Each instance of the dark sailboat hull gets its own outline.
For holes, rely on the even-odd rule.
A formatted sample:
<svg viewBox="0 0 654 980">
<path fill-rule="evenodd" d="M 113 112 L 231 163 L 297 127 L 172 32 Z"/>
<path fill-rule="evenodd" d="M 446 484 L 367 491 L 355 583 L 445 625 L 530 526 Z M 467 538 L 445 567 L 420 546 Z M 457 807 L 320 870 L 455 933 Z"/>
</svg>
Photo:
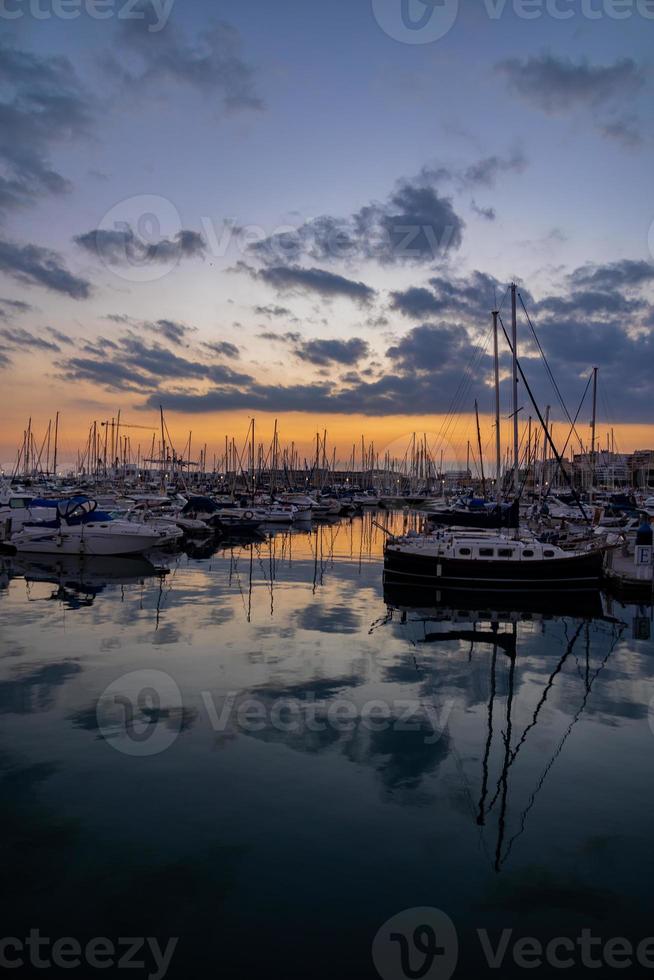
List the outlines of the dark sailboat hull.
<svg viewBox="0 0 654 980">
<path fill-rule="evenodd" d="M 414 554 L 387 549 L 384 558 L 384 582 L 389 584 L 394 582 L 398 584 L 413 582 L 419 585 L 429 583 L 451 588 L 476 588 L 488 591 L 510 589 L 516 590 L 555 589 L 568 586 L 580 587 L 597 585 L 602 576 L 603 552 L 597 551 L 561 558 L 532 561 L 481 561 Z"/>
</svg>

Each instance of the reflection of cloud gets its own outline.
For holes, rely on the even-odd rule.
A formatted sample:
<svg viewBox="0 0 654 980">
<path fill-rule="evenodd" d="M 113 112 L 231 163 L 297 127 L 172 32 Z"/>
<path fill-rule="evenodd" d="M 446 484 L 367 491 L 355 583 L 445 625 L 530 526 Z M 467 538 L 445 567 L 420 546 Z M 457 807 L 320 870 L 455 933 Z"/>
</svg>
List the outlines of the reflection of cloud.
<svg viewBox="0 0 654 980">
<path fill-rule="evenodd" d="M 328 607 L 318 604 L 314 604 L 297 611 L 295 615 L 296 621 L 300 629 L 329 633 L 344 633 L 348 634 L 357 633 L 361 626 L 360 618 L 350 607 L 343 604 Z"/>
<path fill-rule="evenodd" d="M 74 661 L 63 661 L 41 665 L 27 665 L 15 670 L 11 678 L 0 682 L 0 713 L 9 714 L 27 714 L 48 710 L 54 702 L 54 692 L 56 688 L 62 686 L 69 678 L 78 674 L 83 670 L 80 664 Z"/>
<path fill-rule="evenodd" d="M 198 713 L 195 709 L 174 707 L 170 708 L 164 706 L 156 708 L 150 708 L 139 705 L 136 721 L 140 723 L 149 723 L 155 725 L 163 721 L 167 727 L 177 732 L 182 732 L 191 728 L 197 719 Z M 73 712 L 67 716 L 67 720 L 76 728 L 91 732 L 100 731 L 97 703 Z M 103 717 L 102 726 L 102 734 L 98 734 L 97 738 L 102 739 L 110 738 L 112 734 L 121 735 L 125 732 L 125 720 L 122 713 L 117 713 L 113 726 L 110 719 Z M 108 730 L 111 726 L 116 729 L 114 733 Z"/>
</svg>

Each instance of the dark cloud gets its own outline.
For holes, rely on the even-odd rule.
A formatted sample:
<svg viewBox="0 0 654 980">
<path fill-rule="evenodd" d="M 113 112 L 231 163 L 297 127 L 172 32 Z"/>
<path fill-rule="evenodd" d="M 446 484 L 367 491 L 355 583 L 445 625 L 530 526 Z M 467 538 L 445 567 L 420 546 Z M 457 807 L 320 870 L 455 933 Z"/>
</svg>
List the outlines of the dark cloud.
<svg viewBox="0 0 654 980">
<path fill-rule="evenodd" d="M 266 305 L 262 306 L 255 306 L 253 309 L 256 314 L 269 317 L 278 317 L 292 318 L 291 311 L 285 307 L 277 305 Z"/>
<path fill-rule="evenodd" d="M 190 328 L 183 324 L 166 319 L 160 319 L 153 323 L 144 323 L 144 327 L 150 331 L 162 336 L 163 338 L 176 345 L 181 346 L 185 343 L 189 335 L 193 333 L 195 328 Z"/>
<path fill-rule="evenodd" d="M 525 59 L 508 59 L 496 65 L 496 71 L 505 76 L 510 89 L 530 103 L 548 113 L 566 112 L 571 106 L 595 106 L 628 96 L 632 96 L 645 82 L 645 72 L 630 58 L 620 59 L 609 65 L 590 65 L 586 59 L 575 63 L 571 59 L 546 54 Z"/>
<path fill-rule="evenodd" d="M 386 352 L 386 356 L 395 363 L 395 367 L 405 372 L 443 371 L 443 365 L 452 365 L 469 355 L 472 349 L 471 338 L 466 328 L 460 324 L 453 325 L 444 323 L 438 324 L 425 323 L 414 328 L 395 345 L 391 346 Z"/>
<path fill-rule="evenodd" d="M 609 291 L 617 289 L 636 289 L 647 283 L 654 281 L 654 264 L 643 260 L 621 260 L 616 262 L 603 264 L 589 264 L 578 268 L 571 273 L 569 279 L 571 284 L 574 288 L 587 287 L 601 291 Z"/>
<path fill-rule="evenodd" d="M 33 307 L 29 304 L 25 302 L 6 298 L 0 297 L 0 320 L 5 321 L 11 320 L 15 315 L 22 314 L 32 311 Z"/>
<path fill-rule="evenodd" d="M 447 315 L 468 317 L 480 323 L 488 319 L 490 312 L 506 292 L 507 284 L 501 283 L 493 276 L 474 270 L 470 275 L 464 278 L 437 276 L 429 280 L 430 289 L 425 287 L 411 287 L 405 290 L 391 292 L 391 308 L 410 318 L 421 319 L 427 316 L 440 316 Z M 525 292 L 525 299 L 530 298 Z"/>
<path fill-rule="evenodd" d="M 258 334 L 259 338 L 268 340 L 272 342 L 289 343 L 297 343 L 301 341 L 301 333 L 294 331 L 288 331 L 282 334 L 277 333 L 269 330 L 270 331 L 264 331 Z"/>
<path fill-rule="evenodd" d="M 634 96 L 646 81 L 645 71 L 631 58 L 622 58 L 609 65 L 592 65 L 586 60 L 575 62 L 568 58 L 545 54 L 525 59 L 508 59 L 496 65 L 495 70 L 506 78 L 510 90 L 534 107 L 550 115 L 560 115 L 579 109 L 590 110 L 592 120 L 597 130 L 605 137 L 616 141 L 629 148 L 637 147 L 642 141 L 639 121 L 633 112 L 625 113 L 625 108 L 630 106 Z"/>
<path fill-rule="evenodd" d="M 48 290 L 65 294 L 74 299 L 85 299 L 91 294 L 91 286 L 88 281 L 72 274 L 65 267 L 58 253 L 34 244 L 21 245 L 0 239 L 0 270 L 23 284 L 42 286 Z"/>
<path fill-rule="evenodd" d="M 256 270 L 242 262 L 238 262 L 237 269 L 246 272 L 253 277 L 270 285 L 280 292 L 314 292 L 326 298 L 346 297 L 360 303 L 367 304 L 376 296 L 375 290 L 360 281 L 355 281 L 320 268 L 303 268 L 299 266 L 273 266 Z"/>
<path fill-rule="evenodd" d="M 157 390 L 162 381 L 186 382 L 192 380 L 220 385 L 242 385 L 250 383 L 252 379 L 250 375 L 236 372 L 224 365 L 212 364 L 180 356 L 169 349 L 158 344 L 148 344 L 135 335 L 130 333 L 114 342 L 99 341 L 96 345 L 87 344 L 84 352 L 91 356 L 66 358 L 57 364 L 63 378 L 70 381 L 79 380 L 91 381 L 110 389 L 140 391 Z"/>
<path fill-rule="evenodd" d="M 49 159 L 51 150 L 57 145 L 88 134 L 91 124 L 91 114 L 89 102 L 70 62 L 63 57 L 43 57 L 20 50 L 5 42 L 0 42 L 0 82 L 3 86 L 0 101 L 0 126 L 3 136 L 0 146 L 0 212 L 32 204 L 40 197 L 67 192 L 71 186 L 68 180 L 53 168 Z"/>
<path fill-rule="evenodd" d="M 66 345 L 70 345 L 74 343 L 74 340 L 66 334 L 59 330 L 50 326 L 45 329 L 58 343 Z"/>
<path fill-rule="evenodd" d="M 463 187 L 481 186 L 490 188 L 494 186 L 499 176 L 508 173 L 521 173 L 526 169 L 527 161 L 521 151 L 515 151 L 510 157 L 504 158 L 497 155 L 493 155 L 483 158 L 466 168 L 459 179 Z"/>
<path fill-rule="evenodd" d="M 346 383 L 339 386 L 330 381 L 284 386 L 252 383 L 245 390 L 220 386 L 199 395 L 182 392 L 157 392 L 166 408 L 187 412 L 200 412 L 242 409 L 273 411 L 332 413 L 359 413 L 367 415 L 422 414 L 427 410 L 440 411 L 459 389 L 461 375 L 475 350 L 468 332 L 463 327 L 425 324 L 411 331 L 396 348 L 391 348 L 388 353 L 393 363 L 393 370 L 373 382 L 363 382 L 357 374 L 346 376 Z M 155 405 L 156 399 L 153 395 L 145 402 L 148 407 Z"/>
<path fill-rule="evenodd" d="M 227 341 L 213 341 L 203 343 L 203 346 L 214 354 L 232 359 L 238 359 L 240 356 L 240 349 L 234 344 Z"/>
<path fill-rule="evenodd" d="M 492 207 L 483 207 L 478 205 L 474 199 L 471 202 L 471 208 L 474 213 L 487 220 L 492 221 L 496 220 L 496 210 Z"/>
<path fill-rule="evenodd" d="M 169 22 L 161 27 L 153 3 L 143 2 L 136 5 L 135 13 L 143 16 L 131 16 L 120 21 L 119 46 L 121 53 L 138 62 L 133 68 L 121 59 L 119 68 L 124 78 L 137 92 L 145 88 L 158 91 L 162 83 L 169 81 L 186 85 L 222 103 L 227 111 L 261 109 L 264 104 L 255 89 L 255 74 L 253 68 L 244 61 L 241 52 L 242 44 L 239 32 L 227 22 L 218 22 L 212 29 L 202 32 L 194 42 L 188 41 L 179 25 Z M 109 68 L 114 70 L 115 62 L 109 62 Z"/>
<path fill-rule="evenodd" d="M 287 345 L 296 357 L 318 367 L 326 367 L 333 364 L 354 365 L 370 354 L 370 347 L 367 341 L 356 337 L 346 340 L 327 338 L 304 339 L 299 332 L 289 331 L 282 334 L 271 331 L 264 331 L 259 334 L 259 338 Z"/>
<path fill-rule="evenodd" d="M 304 259 L 318 261 L 341 260 L 373 260 L 383 265 L 423 263 L 443 259 L 462 244 L 464 220 L 456 213 L 451 198 L 440 195 L 436 188 L 436 172 L 424 168 L 416 178 L 400 180 L 384 202 L 371 202 L 347 217 L 321 216 L 305 223 L 294 230 L 273 235 L 249 246 L 249 252 L 268 265 L 282 261 L 295 262 Z"/>
<path fill-rule="evenodd" d="M 14 327 L 16 328 L 0 328 L 0 336 L 5 343 L 9 344 L 11 348 L 15 350 L 38 349 L 58 352 L 61 348 L 55 343 L 34 335 L 25 329 Z"/>
<path fill-rule="evenodd" d="M 191 230 L 181 230 L 171 238 L 162 238 L 155 243 L 149 243 L 135 234 L 130 226 L 122 230 L 113 230 L 97 229 L 75 236 L 73 240 L 79 247 L 96 256 L 107 265 L 138 265 L 161 262 L 178 261 L 184 258 L 203 257 L 206 253 L 206 243 L 200 234 Z"/>
<path fill-rule="evenodd" d="M 352 338 L 348 340 L 328 339 L 315 339 L 302 342 L 295 349 L 295 354 L 301 359 L 316 365 L 326 366 L 332 363 L 347 365 L 352 365 L 356 364 L 371 352 L 367 342 L 359 338 Z"/>
<path fill-rule="evenodd" d="M 378 415 L 441 413 L 470 410 L 476 397 L 490 401 L 492 370 L 489 348 L 490 311 L 497 303 L 508 326 L 509 308 L 506 285 L 491 275 L 477 270 L 464 277 L 433 276 L 427 284 L 391 294 L 393 307 L 421 321 L 386 349 L 387 367 L 383 373 L 368 368 L 303 384 L 271 385 L 256 381 L 243 386 L 217 384 L 203 392 L 160 390 L 145 402 L 152 408 L 160 399 L 167 408 L 187 412 L 248 410 Z M 654 276 L 651 264 L 625 259 L 611 264 L 582 266 L 563 278 L 560 288 L 535 299 L 524 287 L 519 288 L 568 408 L 574 414 L 593 365 L 599 366 L 603 410 L 612 414 L 606 422 L 641 421 L 651 415 L 651 365 L 654 361 L 654 308 L 645 294 Z M 519 351 L 531 386 L 541 407 L 550 403 L 553 419 L 562 417 L 555 394 L 519 304 Z M 265 338 L 286 344 L 294 354 L 315 349 L 314 363 L 328 372 L 320 355 L 331 341 L 302 339 L 297 332 L 275 333 L 266 331 Z M 502 369 L 501 404 L 510 405 L 508 373 Z M 501 335 L 501 368 L 507 367 L 509 352 Z M 532 411 L 526 392 L 520 389 L 524 414 Z"/>
</svg>

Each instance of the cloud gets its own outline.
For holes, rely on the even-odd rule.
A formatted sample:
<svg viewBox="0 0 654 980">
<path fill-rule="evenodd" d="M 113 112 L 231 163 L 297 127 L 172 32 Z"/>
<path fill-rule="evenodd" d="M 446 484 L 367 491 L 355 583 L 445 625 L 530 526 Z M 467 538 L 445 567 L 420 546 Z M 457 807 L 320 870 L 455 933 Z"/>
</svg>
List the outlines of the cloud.
<svg viewBox="0 0 654 980">
<path fill-rule="evenodd" d="M 0 320 L 4 321 L 8 321 L 18 314 L 22 314 L 33 311 L 33 307 L 29 304 L 23 301 L 0 297 Z"/>
<path fill-rule="evenodd" d="M 202 346 L 209 350 L 214 354 L 232 359 L 236 359 L 240 358 L 240 349 L 234 344 L 227 341 L 212 341 L 210 342 L 204 342 Z"/>
<path fill-rule="evenodd" d="M 510 89 L 526 101 L 548 113 L 554 114 L 567 111 L 573 106 L 596 106 L 632 95 L 645 83 L 645 73 L 632 58 L 622 58 L 609 65 L 591 65 L 585 59 L 575 63 L 570 59 L 545 54 L 538 57 L 530 57 L 526 59 L 507 59 L 496 65 L 495 70 L 506 78 Z"/>
<path fill-rule="evenodd" d="M 33 204 L 41 197 L 61 194 L 71 190 L 70 182 L 53 168 L 49 159 L 51 150 L 58 144 L 70 142 L 89 133 L 92 119 L 90 104 L 70 62 L 63 57 L 43 57 L 16 48 L 6 42 L 0 42 L 0 80 L 3 94 L 0 100 L 0 127 L 3 137 L 0 147 L 0 213 Z"/>
<path fill-rule="evenodd" d="M 496 210 L 492 207 L 483 207 L 478 205 L 474 199 L 471 202 L 471 208 L 474 213 L 489 221 L 494 221 L 496 218 Z"/>
<path fill-rule="evenodd" d="M 316 365 L 326 366 L 335 363 L 346 365 L 352 365 L 356 364 L 370 353 L 369 343 L 357 337 L 348 340 L 328 339 L 316 339 L 304 341 L 295 348 L 295 355 L 301 359 Z"/>
<path fill-rule="evenodd" d="M 33 244 L 21 245 L 0 239 L 0 272 L 4 272 L 23 284 L 41 286 L 51 291 L 67 295 L 74 299 L 86 299 L 91 293 L 91 284 L 86 280 L 69 273 L 57 252 Z"/>
<path fill-rule="evenodd" d="M 573 61 L 569 58 L 544 54 L 526 59 L 507 59 L 497 64 L 494 70 L 506 78 L 509 89 L 524 101 L 550 115 L 561 115 L 579 109 L 591 110 L 594 125 L 602 135 L 632 149 L 642 142 L 639 121 L 633 112 L 625 117 L 625 106 L 631 105 L 634 96 L 646 82 L 646 73 L 632 58 L 623 58 L 606 65 L 592 65 L 587 60 Z"/>
<path fill-rule="evenodd" d="M 0 328 L 0 336 L 13 350 L 37 349 L 53 351 L 60 351 L 59 346 L 55 343 L 34 335 L 25 329 L 15 327 L 13 328 Z"/>
<path fill-rule="evenodd" d="M 600 264 L 588 264 L 578 268 L 571 273 L 569 277 L 570 284 L 575 288 L 588 287 L 602 291 L 608 291 L 616 289 L 635 289 L 654 281 L 654 263 L 642 260 L 630 260 L 626 259 L 610 263 Z"/>
<path fill-rule="evenodd" d="M 107 265 L 138 265 L 146 263 L 177 261 L 183 258 L 205 257 L 206 252 L 206 243 L 201 234 L 191 230 L 180 230 L 171 238 L 161 238 L 157 243 L 148 243 L 134 233 L 130 226 L 122 230 L 113 230 L 97 229 L 75 236 L 73 240 L 79 247 L 96 256 Z"/>
<path fill-rule="evenodd" d="M 193 333 L 195 328 L 192 328 L 180 323 L 166 319 L 160 319 L 153 323 L 144 322 L 143 327 L 148 330 L 162 336 L 167 340 L 175 345 L 182 346 L 186 341 L 188 336 Z"/>
<path fill-rule="evenodd" d="M 59 330 L 48 325 L 46 328 L 47 331 L 58 343 L 66 345 L 71 345 L 75 343 L 73 339 L 66 334 Z"/>
<path fill-rule="evenodd" d="M 376 295 L 375 290 L 360 281 L 356 281 L 320 268 L 303 268 L 299 266 L 272 266 L 257 270 L 240 261 L 236 266 L 237 271 L 244 271 L 254 278 L 263 281 L 281 292 L 293 292 L 316 293 L 326 298 L 346 297 L 363 304 L 369 303 Z"/>
<path fill-rule="evenodd" d="M 241 53 L 242 43 L 239 32 L 228 23 L 221 21 L 212 28 L 201 33 L 196 41 L 188 41 L 180 25 L 169 21 L 162 29 L 158 23 L 154 5 L 146 1 L 136 4 L 135 13 L 141 14 L 121 20 L 118 46 L 122 55 L 135 59 L 137 66 L 133 70 L 122 57 L 119 65 L 125 81 L 137 91 L 146 88 L 158 91 L 163 83 L 170 82 L 184 85 L 222 102 L 223 108 L 229 111 L 261 109 L 264 103 L 255 89 L 255 70 L 244 61 Z M 115 63 L 110 61 L 107 66 L 112 70 Z"/>
<path fill-rule="evenodd" d="M 282 261 L 293 262 L 303 259 L 318 261 L 341 260 L 373 260 L 383 265 L 423 263 L 443 259 L 462 244 L 464 220 L 456 213 L 451 198 L 440 195 L 435 186 L 435 172 L 424 168 L 416 178 L 400 180 L 384 202 L 371 202 L 347 217 L 321 216 L 306 222 L 294 230 L 275 234 L 249 246 L 249 253 L 268 265 Z"/>
<path fill-rule="evenodd" d="M 526 158 L 521 151 L 515 151 L 510 157 L 504 158 L 497 155 L 493 155 L 483 158 L 466 168 L 458 179 L 464 188 L 478 186 L 489 188 L 494 186 L 499 176 L 508 173 L 522 173 L 526 169 L 527 163 Z"/>
<path fill-rule="evenodd" d="M 259 338 L 268 340 L 273 342 L 288 343 L 297 343 L 301 341 L 301 333 L 293 331 L 288 331 L 283 334 L 276 333 L 275 331 L 270 330 L 268 331 L 264 331 L 258 334 Z"/>
<path fill-rule="evenodd" d="M 281 317 L 292 318 L 291 311 L 285 307 L 277 305 L 259 305 L 253 307 L 254 311 L 256 314 L 268 317 Z"/>
<path fill-rule="evenodd" d="M 417 319 L 435 315 L 442 316 L 447 314 L 459 317 L 463 316 L 480 323 L 488 320 L 490 312 L 506 291 L 507 284 L 499 282 L 494 276 L 474 270 L 466 277 L 457 278 L 453 277 L 437 276 L 428 280 L 431 288 L 421 287 L 411 287 L 405 290 L 391 292 L 391 308 L 410 318 Z M 531 297 L 523 290 L 526 299 Z"/>
<path fill-rule="evenodd" d="M 253 381 L 250 375 L 234 371 L 225 365 L 209 364 L 203 361 L 182 357 L 169 349 L 158 344 L 148 344 L 131 332 L 114 342 L 108 342 L 100 339 L 97 344 L 87 344 L 84 351 L 89 357 L 74 357 L 61 360 L 57 365 L 63 378 L 70 381 L 82 380 L 91 381 L 109 389 L 138 391 L 157 390 L 162 381 L 186 382 L 190 380 L 215 384 L 244 385 Z"/>
<path fill-rule="evenodd" d="M 609 139 L 616 141 L 628 148 L 635 148 L 640 146 L 643 142 L 643 138 L 640 132 L 638 120 L 632 117 L 630 120 L 624 119 L 617 119 L 603 123 L 599 123 L 598 127 L 602 135 Z"/>
</svg>

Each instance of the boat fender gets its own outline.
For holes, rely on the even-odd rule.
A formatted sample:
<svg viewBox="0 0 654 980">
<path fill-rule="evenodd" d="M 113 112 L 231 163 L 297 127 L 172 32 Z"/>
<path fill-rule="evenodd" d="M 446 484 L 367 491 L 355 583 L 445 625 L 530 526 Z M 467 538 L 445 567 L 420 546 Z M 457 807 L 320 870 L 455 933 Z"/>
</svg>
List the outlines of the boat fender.
<svg viewBox="0 0 654 980">
<path fill-rule="evenodd" d="M 249 520 L 253 519 L 254 515 L 253 512 L 248 510 L 243 515 L 245 520 Z"/>
</svg>

